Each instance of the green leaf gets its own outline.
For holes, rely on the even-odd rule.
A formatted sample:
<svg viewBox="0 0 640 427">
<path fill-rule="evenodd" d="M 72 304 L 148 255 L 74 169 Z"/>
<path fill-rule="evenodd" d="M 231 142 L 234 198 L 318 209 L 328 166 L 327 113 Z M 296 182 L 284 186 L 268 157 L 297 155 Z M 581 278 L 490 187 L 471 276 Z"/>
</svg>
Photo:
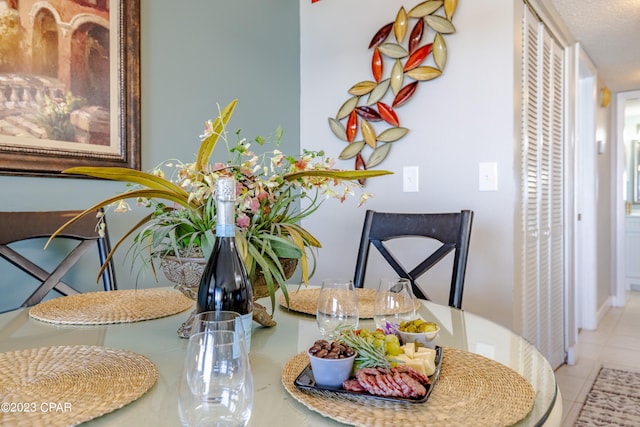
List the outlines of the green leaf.
<svg viewBox="0 0 640 427">
<path fill-rule="evenodd" d="M 405 136 L 408 132 L 408 128 L 400 127 L 395 127 L 387 129 L 378 135 L 378 140 L 381 142 L 393 142 L 398 140 Z"/>
<path fill-rule="evenodd" d="M 346 135 L 346 131 L 342 123 L 337 120 L 333 118 L 328 118 L 329 125 L 331 129 L 335 136 L 344 141 L 348 141 L 348 139 Z"/>
<path fill-rule="evenodd" d="M 391 148 L 391 144 L 387 143 L 378 146 L 372 153 L 367 162 L 367 168 L 372 168 L 376 166 L 382 162 L 387 156 Z"/>
<path fill-rule="evenodd" d="M 215 243 L 215 235 L 211 229 L 208 229 L 204 234 L 203 239 L 201 239 L 201 247 L 203 254 L 204 258 L 209 258 L 213 250 L 213 247 Z"/>
<path fill-rule="evenodd" d="M 444 17 L 436 15 L 428 15 L 424 17 L 425 22 L 429 27 L 433 28 L 436 32 L 446 34 L 455 33 L 455 28 L 453 24 L 449 20 Z"/>
<path fill-rule="evenodd" d="M 284 225 L 282 226 L 288 229 L 294 229 L 298 233 L 299 233 L 304 240 L 307 244 L 309 246 L 320 248 L 322 247 L 321 243 L 310 233 L 305 229 L 298 224 L 290 224 Z"/>
<path fill-rule="evenodd" d="M 218 139 L 219 138 L 231 117 L 237 103 L 237 99 L 235 99 L 226 106 L 214 120 L 212 132 L 206 139 L 202 141 L 197 157 L 196 164 L 196 170 L 200 171 L 204 170 L 214 149 Z"/>
<path fill-rule="evenodd" d="M 437 0 L 429 0 L 421 3 L 412 8 L 408 13 L 408 16 L 412 18 L 421 18 L 434 12 L 438 9 L 443 5 L 443 1 Z"/>
<path fill-rule="evenodd" d="M 444 70 L 446 62 L 447 56 L 447 50 L 446 43 L 444 39 L 440 33 L 436 33 L 433 44 L 433 48 L 432 53 L 434 60 L 437 66 L 440 70 Z"/>
<path fill-rule="evenodd" d="M 302 255 L 302 251 L 291 241 L 285 238 L 278 236 L 266 233 L 265 233 L 260 236 L 265 239 L 271 240 L 271 248 L 278 258 L 300 258 Z"/>
<path fill-rule="evenodd" d="M 188 199 L 188 192 L 169 181 L 149 173 L 127 168 L 113 167 L 75 167 L 64 170 L 63 173 L 72 174 L 84 175 L 116 181 L 122 181 L 141 185 L 152 189 L 163 190 L 168 190 L 178 196 Z"/>
<path fill-rule="evenodd" d="M 367 105 L 372 105 L 376 103 L 382 99 L 388 91 L 390 84 L 390 78 L 381 81 L 371 92 L 367 100 Z"/>
<path fill-rule="evenodd" d="M 344 160 L 352 158 L 356 156 L 363 148 L 365 144 L 365 141 L 354 141 L 346 146 L 339 155 L 339 159 Z"/>
<path fill-rule="evenodd" d="M 406 49 L 397 43 L 392 43 L 388 42 L 380 45 L 378 48 L 382 54 L 390 58 L 395 59 L 403 58 L 408 56 L 408 53 Z"/>
<path fill-rule="evenodd" d="M 326 177 L 347 180 L 354 180 L 363 179 L 385 175 L 392 174 L 392 172 L 384 170 L 310 170 L 306 171 L 292 172 L 284 175 L 284 179 L 290 181 L 306 176 L 321 177 Z"/>
<path fill-rule="evenodd" d="M 341 106 L 336 116 L 336 119 L 340 120 L 346 117 L 354 110 L 357 105 L 359 100 L 359 96 L 354 96 L 350 98 Z"/>
<path fill-rule="evenodd" d="M 130 198 L 135 198 L 142 197 L 146 198 L 157 197 L 173 201 L 187 207 L 189 206 L 186 200 L 176 196 L 170 192 L 158 190 L 135 190 L 108 198 L 86 209 L 70 220 L 58 228 L 51 236 L 45 244 L 45 249 L 52 240 L 63 230 L 76 221 L 88 214 L 95 214 L 97 210 L 118 201 Z"/>
</svg>

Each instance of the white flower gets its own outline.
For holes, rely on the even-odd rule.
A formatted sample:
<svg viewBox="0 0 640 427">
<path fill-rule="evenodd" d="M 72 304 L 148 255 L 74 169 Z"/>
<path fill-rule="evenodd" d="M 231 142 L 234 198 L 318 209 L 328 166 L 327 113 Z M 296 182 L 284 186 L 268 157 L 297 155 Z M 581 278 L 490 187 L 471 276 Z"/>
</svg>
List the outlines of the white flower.
<svg viewBox="0 0 640 427">
<path fill-rule="evenodd" d="M 123 199 L 119 201 L 115 209 L 114 208 L 114 212 L 119 213 L 124 213 L 131 210 L 131 209 L 127 202 Z"/>
</svg>

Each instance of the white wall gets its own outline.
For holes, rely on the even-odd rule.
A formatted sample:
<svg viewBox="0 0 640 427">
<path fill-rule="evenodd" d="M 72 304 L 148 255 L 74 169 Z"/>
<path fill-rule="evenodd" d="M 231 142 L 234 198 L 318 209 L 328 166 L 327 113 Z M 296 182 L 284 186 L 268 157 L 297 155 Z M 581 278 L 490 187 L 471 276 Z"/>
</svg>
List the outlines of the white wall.
<svg viewBox="0 0 640 427">
<path fill-rule="evenodd" d="M 445 36 L 449 59 L 441 78 L 420 83 L 415 96 L 397 111 L 402 125 L 410 129 L 410 133 L 395 144 L 388 157 L 378 168 L 394 171 L 394 175 L 367 181 L 367 190 L 376 195 L 362 208 L 357 208 L 354 199 L 341 204 L 331 200 L 302 224 L 319 238 L 323 245 L 319 252 L 315 283 L 328 276 L 352 277 L 365 208 L 392 211 L 457 211 L 470 208 L 475 211 L 464 299 L 465 308 L 509 327 L 512 326 L 514 266 L 514 214 L 518 201 L 517 160 L 514 153 L 514 106 L 518 93 L 514 93 L 514 27 L 514 2 L 503 0 L 490 0 L 481 2 L 461 2 L 453 19 L 457 33 Z M 392 2 L 385 0 L 325 0 L 314 4 L 301 2 L 301 145 L 305 148 L 325 151 L 336 158 L 345 145 L 330 132 L 327 121 L 349 96 L 347 90 L 358 81 L 371 79 L 371 52 L 367 48 L 372 37 L 381 26 L 394 20 L 401 4 L 408 10 L 420 1 Z M 478 192 L 478 162 L 498 162 L 498 192 Z M 413 165 L 420 167 L 419 193 L 402 193 L 402 167 Z M 451 273 L 438 272 L 436 279 L 430 279 L 442 290 L 429 293 L 436 300 L 444 302 Z M 376 278 L 385 272 L 376 265 L 369 273 L 367 287 L 376 286 Z M 351 161 L 337 163 L 341 168 L 354 168 Z M 428 32 L 425 39 L 433 39 L 434 33 Z"/>
</svg>

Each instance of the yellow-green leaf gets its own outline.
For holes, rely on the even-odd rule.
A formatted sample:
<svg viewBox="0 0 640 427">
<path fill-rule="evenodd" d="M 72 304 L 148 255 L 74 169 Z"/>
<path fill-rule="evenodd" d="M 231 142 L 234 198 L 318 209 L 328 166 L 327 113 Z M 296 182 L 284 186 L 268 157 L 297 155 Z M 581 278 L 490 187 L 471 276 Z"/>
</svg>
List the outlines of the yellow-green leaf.
<svg viewBox="0 0 640 427">
<path fill-rule="evenodd" d="M 181 197 L 188 198 L 188 193 L 183 189 L 171 182 L 165 179 L 149 173 L 128 168 L 112 167 L 75 167 L 64 170 L 63 173 L 72 174 L 85 175 L 115 181 L 119 181 L 128 182 L 141 185 L 152 189 L 165 190 L 172 192 Z"/>
<path fill-rule="evenodd" d="M 358 104 L 359 96 L 354 96 L 343 103 L 343 104 L 340 108 L 335 119 L 340 120 L 348 116 L 354 109 L 357 105 Z"/>
<path fill-rule="evenodd" d="M 367 168 L 373 168 L 379 164 L 385 159 L 389 152 L 392 144 L 382 144 L 377 147 L 372 153 L 367 162 Z"/>
<path fill-rule="evenodd" d="M 378 48 L 382 54 L 390 58 L 396 59 L 401 58 L 408 56 L 408 53 L 404 47 L 396 43 L 387 42 L 380 45 Z"/>
<path fill-rule="evenodd" d="M 355 157 L 363 148 L 365 144 L 365 141 L 354 141 L 346 146 L 339 155 L 338 158 L 342 160 L 346 160 Z"/>
<path fill-rule="evenodd" d="M 406 75 L 411 78 L 416 80 L 423 81 L 430 80 L 439 77 L 442 73 L 442 71 L 434 67 L 428 66 L 420 66 L 406 72 Z"/>
<path fill-rule="evenodd" d="M 292 172 L 284 175 L 284 180 L 291 181 L 305 176 L 324 177 L 348 180 L 352 180 L 365 179 L 385 175 L 392 174 L 393 172 L 382 170 L 310 170 L 304 171 Z"/>
<path fill-rule="evenodd" d="M 301 270 L 303 282 L 307 285 L 309 277 L 308 268 L 308 261 L 306 256 L 305 247 L 305 243 L 301 235 L 297 231 L 294 227 L 290 227 L 286 224 L 282 224 L 282 227 L 287 230 L 291 238 L 295 245 L 299 248 L 302 253 L 301 257 L 299 258 L 301 266 Z"/>
<path fill-rule="evenodd" d="M 359 96 L 367 94 L 377 86 L 376 82 L 372 81 L 363 81 L 356 84 L 349 89 L 348 93 L 354 95 Z"/>
<path fill-rule="evenodd" d="M 447 56 L 447 49 L 446 44 L 444 39 L 440 33 L 436 33 L 433 44 L 432 49 L 432 53 L 434 61 L 440 70 L 444 70 L 446 64 Z"/>
<path fill-rule="evenodd" d="M 297 224 L 288 224 L 286 225 L 290 228 L 295 228 L 300 234 L 308 244 L 308 246 L 319 248 L 323 247 L 322 246 L 320 242 L 310 233 L 305 229 L 299 225 Z"/>
<path fill-rule="evenodd" d="M 210 135 L 202 141 L 196 160 L 196 170 L 200 171 L 204 170 L 219 138 L 231 117 L 237 103 L 237 98 L 228 104 L 218 115 L 214 121 L 212 131 Z"/>
<path fill-rule="evenodd" d="M 372 105 L 378 102 L 384 97 L 387 92 L 390 85 L 390 80 L 389 78 L 380 82 L 376 87 L 369 95 L 367 101 L 367 105 Z"/>
<path fill-rule="evenodd" d="M 391 71 L 390 84 L 392 90 L 395 96 L 402 87 L 404 78 L 404 72 L 402 63 L 398 58 L 394 64 Z"/>
<path fill-rule="evenodd" d="M 344 141 L 348 141 L 346 134 L 346 131 L 342 123 L 337 120 L 333 118 L 329 118 L 328 120 L 331 131 L 333 132 L 335 136 Z"/>
<path fill-rule="evenodd" d="M 131 235 L 140 227 L 149 221 L 154 214 L 153 212 L 144 217 L 140 220 L 123 235 L 113 246 L 104 261 L 96 277 L 96 283 L 98 283 L 102 277 L 103 273 L 108 266 L 112 259 L 115 252 L 127 239 Z M 151 269 L 155 278 L 155 268 L 152 262 L 151 264 Z"/>
<path fill-rule="evenodd" d="M 409 11 L 408 16 L 412 18 L 421 18 L 427 15 L 431 14 L 437 10 L 443 5 L 443 1 L 437 0 L 429 0 L 421 3 L 417 5 Z"/>
<path fill-rule="evenodd" d="M 455 33 L 455 28 L 449 20 L 444 17 L 436 15 L 428 15 L 424 17 L 426 25 L 432 28 L 437 32 L 446 34 Z"/>
<path fill-rule="evenodd" d="M 103 200 L 86 209 L 68 221 L 57 229 L 49 238 L 45 245 L 45 249 L 50 242 L 66 228 L 73 223 L 83 217 L 89 214 L 95 214 L 97 210 L 118 201 L 133 198 L 158 198 L 174 202 L 182 206 L 189 208 L 196 209 L 197 207 L 188 203 L 188 197 L 181 197 L 170 191 L 155 189 L 141 189 L 131 191 L 113 196 Z"/>
<path fill-rule="evenodd" d="M 408 128 L 400 127 L 395 127 L 387 129 L 378 135 L 378 141 L 383 142 L 393 142 L 398 140 L 405 136 L 408 132 Z"/>
</svg>

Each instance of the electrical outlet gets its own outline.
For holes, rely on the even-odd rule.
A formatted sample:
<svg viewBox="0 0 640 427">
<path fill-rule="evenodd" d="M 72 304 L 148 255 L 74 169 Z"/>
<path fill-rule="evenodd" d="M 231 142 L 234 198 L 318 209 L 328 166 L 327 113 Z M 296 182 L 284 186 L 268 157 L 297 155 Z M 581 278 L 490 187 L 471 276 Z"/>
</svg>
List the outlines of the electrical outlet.
<svg viewBox="0 0 640 427">
<path fill-rule="evenodd" d="M 479 191 L 498 191 L 497 167 L 497 163 L 493 162 L 487 163 L 479 163 Z"/>
<path fill-rule="evenodd" d="M 419 187 L 418 185 L 419 181 L 419 170 L 418 166 L 404 166 L 403 169 L 403 192 L 419 192 Z"/>
</svg>

